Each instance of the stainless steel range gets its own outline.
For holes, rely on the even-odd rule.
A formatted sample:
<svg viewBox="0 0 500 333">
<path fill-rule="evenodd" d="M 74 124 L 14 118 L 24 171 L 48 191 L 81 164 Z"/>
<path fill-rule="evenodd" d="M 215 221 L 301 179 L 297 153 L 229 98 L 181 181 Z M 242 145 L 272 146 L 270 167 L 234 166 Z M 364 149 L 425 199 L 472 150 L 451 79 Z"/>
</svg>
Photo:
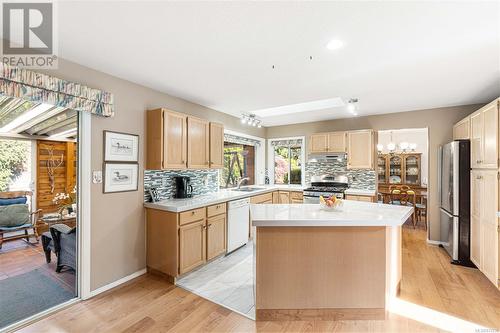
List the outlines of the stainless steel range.
<svg viewBox="0 0 500 333">
<path fill-rule="evenodd" d="M 348 188 L 348 178 L 346 175 L 342 175 L 330 176 L 325 175 L 321 176 L 313 176 L 311 179 L 311 186 L 303 190 L 304 203 L 319 203 L 319 198 L 321 195 L 325 197 L 334 196 L 343 199 L 345 190 Z"/>
</svg>

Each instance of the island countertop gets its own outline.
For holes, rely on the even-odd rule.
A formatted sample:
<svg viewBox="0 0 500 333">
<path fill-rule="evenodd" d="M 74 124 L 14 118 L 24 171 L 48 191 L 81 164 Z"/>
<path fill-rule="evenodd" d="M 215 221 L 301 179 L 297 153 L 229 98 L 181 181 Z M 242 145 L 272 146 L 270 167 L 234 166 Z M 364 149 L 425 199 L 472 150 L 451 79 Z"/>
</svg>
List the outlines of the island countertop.
<svg viewBox="0 0 500 333">
<path fill-rule="evenodd" d="M 413 212 L 413 208 L 411 207 L 345 200 L 340 211 L 328 211 L 320 209 L 320 204 L 269 204 L 251 205 L 251 217 L 252 225 L 258 227 L 280 227 L 334 226 L 400 226 L 410 217 Z"/>
</svg>

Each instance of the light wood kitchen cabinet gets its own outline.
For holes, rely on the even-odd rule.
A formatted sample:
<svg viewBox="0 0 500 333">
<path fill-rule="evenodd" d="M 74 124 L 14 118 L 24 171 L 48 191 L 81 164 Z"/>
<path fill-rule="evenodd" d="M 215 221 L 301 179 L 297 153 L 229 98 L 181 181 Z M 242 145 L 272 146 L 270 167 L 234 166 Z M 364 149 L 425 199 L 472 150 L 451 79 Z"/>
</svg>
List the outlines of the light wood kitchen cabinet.
<svg viewBox="0 0 500 333">
<path fill-rule="evenodd" d="M 303 203 L 303 192 L 291 191 L 290 192 L 290 203 L 293 204 L 299 204 Z"/>
<path fill-rule="evenodd" d="M 481 209 L 481 205 L 480 201 L 482 189 L 482 179 L 481 170 L 471 170 L 471 195 L 470 199 L 471 203 L 470 216 L 470 258 L 473 263 L 480 269 L 481 263 L 481 249 L 480 251 L 481 243 L 480 219 L 481 217 L 480 211 Z"/>
<path fill-rule="evenodd" d="M 155 170 L 162 169 L 184 169 L 187 165 L 187 131 L 186 116 L 180 113 L 164 109 L 156 109 L 147 111 L 147 139 L 146 168 Z"/>
<path fill-rule="evenodd" d="M 376 202 L 376 197 L 372 196 L 354 195 L 346 195 L 345 198 L 347 200 L 359 201 L 366 202 Z"/>
<path fill-rule="evenodd" d="M 499 113 L 498 101 L 494 101 L 474 113 L 470 117 L 471 129 L 470 133 L 471 149 L 471 167 L 485 169 L 498 167 L 498 111 Z"/>
<path fill-rule="evenodd" d="M 179 274 L 185 273 L 206 262 L 206 221 L 204 219 L 189 224 L 180 226 L 179 229 Z"/>
<path fill-rule="evenodd" d="M 346 150 L 346 132 L 331 132 L 329 133 L 316 133 L 311 135 L 309 139 L 309 153 L 325 153 L 332 152 L 330 153 L 345 152 Z"/>
<path fill-rule="evenodd" d="M 312 153 L 323 153 L 328 151 L 328 133 L 315 133 L 317 134 L 312 134 L 310 137 L 310 141 L 309 152 Z"/>
<path fill-rule="evenodd" d="M 199 118 L 191 117 L 187 117 L 188 139 L 187 141 L 188 145 L 187 164 L 188 168 L 199 169 L 209 168 L 209 155 L 210 151 L 209 138 L 210 133 L 208 121 Z"/>
<path fill-rule="evenodd" d="M 272 193 L 272 203 L 275 204 L 279 204 L 279 191 L 276 191 Z"/>
<path fill-rule="evenodd" d="M 272 204 L 273 202 L 273 193 L 264 193 L 266 194 L 255 195 L 257 196 L 252 196 L 250 199 L 250 203 L 253 204 Z"/>
<path fill-rule="evenodd" d="M 347 132 L 347 169 L 374 169 L 374 163 L 375 137 L 374 130 L 361 130 L 359 131 L 353 131 Z"/>
<path fill-rule="evenodd" d="M 453 139 L 456 140 L 465 140 L 470 139 L 470 117 L 467 117 L 455 124 L 453 128 Z"/>
<path fill-rule="evenodd" d="M 328 134 L 328 152 L 345 152 L 346 150 L 346 132 L 333 132 Z"/>
<path fill-rule="evenodd" d="M 224 128 L 223 124 L 211 122 L 210 123 L 210 168 L 224 168 Z"/>
<path fill-rule="evenodd" d="M 213 217 L 208 218 L 207 223 L 207 260 L 210 260 L 226 252 L 226 216 L 225 211 L 224 213 Z"/>
<path fill-rule="evenodd" d="M 499 282 L 499 231 L 498 218 L 496 215 L 498 208 L 498 170 L 482 170 L 476 169 L 471 171 L 471 260 L 497 288 Z"/>
<path fill-rule="evenodd" d="M 180 113 L 165 109 L 147 110 L 147 134 L 146 169 L 150 170 L 173 169 L 184 169 L 189 168 L 194 169 L 219 168 L 223 167 L 224 128 L 222 124 L 214 123 L 210 123 L 203 119 L 188 116 Z"/>
<path fill-rule="evenodd" d="M 286 191 L 279 191 L 279 203 L 282 204 L 289 204 L 290 202 L 290 192 Z"/>
</svg>

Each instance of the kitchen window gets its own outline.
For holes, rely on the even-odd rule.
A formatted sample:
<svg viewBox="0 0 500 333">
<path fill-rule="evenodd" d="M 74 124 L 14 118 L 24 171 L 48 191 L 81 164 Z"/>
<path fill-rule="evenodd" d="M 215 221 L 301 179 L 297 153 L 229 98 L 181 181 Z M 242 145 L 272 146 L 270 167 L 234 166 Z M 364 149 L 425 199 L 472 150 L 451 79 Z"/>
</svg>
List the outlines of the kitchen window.
<svg viewBox="0 0 500 333">
<path fill-rule="evenodd" d="M 303 183 L 304 173 L 304 149 L 303 144 L 304 140 L 301 138 L 296 138 L 294 139 L 274 139 L 270 141 L 270 147 L 272 151 L 273 170 L 274 184 L 291 185 L 300 185 Z"/>
<path fill-rule="evenodd" d="M 229 142 L 224 142 L 224 167 L 220 175 L 220 188 L 228 188 L 235 187 L 240 179 L 246 177 L 250 178 L 246 184 L 251 185 L 255 184 L 255 147 L 250 145 L 241 144 Z"/>
</svg>

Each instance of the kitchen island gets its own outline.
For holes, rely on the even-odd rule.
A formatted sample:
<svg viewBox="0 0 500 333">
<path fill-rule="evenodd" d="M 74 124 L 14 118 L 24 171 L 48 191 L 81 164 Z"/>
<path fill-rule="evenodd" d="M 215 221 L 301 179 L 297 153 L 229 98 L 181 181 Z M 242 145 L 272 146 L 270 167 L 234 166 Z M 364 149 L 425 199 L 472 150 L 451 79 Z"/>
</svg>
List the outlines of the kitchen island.
<svg viewBox="0 0 500 333">
<path fill-rule="evenodd" d="M 251 224 L 256 227 L 255 248 L 255 264 L 256 320 L 296 320 L 383 319 L 390 298 L 397 294 L 401 277 L 401 226 L 412 214 L 414 208 L 346 200 L 340 211 L 324 211 L 316 204 L 290 205 L 251 205 Z"/>
</svg>

